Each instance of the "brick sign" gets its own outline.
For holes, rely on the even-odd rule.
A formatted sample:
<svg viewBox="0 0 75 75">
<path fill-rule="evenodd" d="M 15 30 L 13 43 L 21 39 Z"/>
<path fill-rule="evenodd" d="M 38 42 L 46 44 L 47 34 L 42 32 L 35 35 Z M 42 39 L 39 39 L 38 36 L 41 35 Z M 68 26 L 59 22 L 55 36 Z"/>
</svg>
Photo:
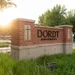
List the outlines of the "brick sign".
<svg viewBox="0 0 75 75">
<path fill-rule="evenodd" d="M 13 58 L 16 59 L 25 59 L 36 58 L 40 56 L 46 55 L 50 55 L 54 54 L 63 53 L 69 54 L 72 53 L 72 26 L 70 25 L 61 25 L 57 27 L 49 27 L 36 25 L 34 22 L 35 22 L 34 20 L 19 18 L 17 19 L 16 19 L 12 22 L 12 26 L 11 41 L 11 53 Z"/>
</svg>

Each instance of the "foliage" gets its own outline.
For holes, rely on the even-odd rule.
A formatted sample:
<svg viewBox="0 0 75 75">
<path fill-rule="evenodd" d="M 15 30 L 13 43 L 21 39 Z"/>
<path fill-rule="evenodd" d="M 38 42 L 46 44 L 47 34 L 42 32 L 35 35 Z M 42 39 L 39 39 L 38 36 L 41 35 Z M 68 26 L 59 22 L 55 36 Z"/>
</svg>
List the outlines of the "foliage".
<svg viewBox="0 0 75 75">
<path fill-rule="evenodd" d="M 66 24 L 73 25 L 73 32 L 75 32 L 75 10 L 71 10 L 67 12 L 66 15 Z"/>
<path fill-rule="evenodd" d="M 4 42 L 5 43 L 0 43 L 0 47 L 9 47 L 9 44 Z"/>
<path fill-rule="evenodd" d="M 4 54 L 0 53 L 0 75 L 13 75 L 12 71 L 13 69 L 13 65 L 15 64 L 14 60 L 10 58 L 8 54 Z"/>
<path fill-rule="evenodd" d="M 39 17 L 39 24 L 44 25 L 53 26 L 58 25 L 65 24 L 65 16 L 63 16 L 67 13 L 65 12 L 66 10 L 65 6 L 57 5 L 53 7 L 53 9 L 47 11 Z"/>
<path fill-rule="evenodd" d="M 68 55 L 62 54 L 53 55 L 47 56 L 43 56 L 33 60 L 34 59 L 28 60 L 24 60 L 16 61 L 11 58 L 11 56 L 10 58 L 8 54 L 0 54 L 0 75 L 75 75 L 75 52 L 73 52 L 73 53 Z M 50 71 L 50 70 L 47 66 L 48 63 L 53 63 L 51 62 L 56 62 L 58 64 L 58 68 L 52 71 Z"/>
<path fill-rule="evenodd" d="M 51 26 L 65 25 L 73 25 L 73 32 L 75 32 L 75 10 L 65 11 L 68 10 L 64 7 L 66 6 L 57 5 L 55 6 L 50 10 L 48 10 L 40 16 L 39 17 L 39 24 L 41 25 L 43 25 L 48 26 L 46 25 Z"/>
<path fill-rule="evenodd" d="M 10 0 L 0 0 L 0 10 L 3 11 L 3 9 L 13 6 L 15 6 L 17 5 Z"/>
<path fill-rule="evenodd" d="M 73 52 L 75 52 L 75 48 L 73 48 Z"/>
<path fill-rule="evenodd" d="M 32 60 L 28 60 L 26 61 L 21 61 L 17 62 L 17 63 L 13 69 L 14 71 L 12 72 L 16 75 L 49 75 L 50 71 L 49 70 L 46 66 L 37 65 L 36 61 Z"/>
<path fill-rule="evenodd" d="M 69 54 L 70 55 L 60 54 L 48 56 L 44 56 L 34 60 L 30 60 L 24 61 L 25 60 L 21 61 L 17 62 L 17 63 L 14 68 L 14 74 L 17 75 L 17 74 L 20 75 L 74 75 L 75 73 L 75 63 L 74 65 L 75 61 L 74 58 L 75 60 L 75 53 L 71 54 L 73 55 Z M 49 71 L 51 70 L 47 67 L 47 63 L 51 63 L 52 62 L 56 62 L 58 65 L 58 69 L 57 69 L 53 71 Z"/>
</svg>

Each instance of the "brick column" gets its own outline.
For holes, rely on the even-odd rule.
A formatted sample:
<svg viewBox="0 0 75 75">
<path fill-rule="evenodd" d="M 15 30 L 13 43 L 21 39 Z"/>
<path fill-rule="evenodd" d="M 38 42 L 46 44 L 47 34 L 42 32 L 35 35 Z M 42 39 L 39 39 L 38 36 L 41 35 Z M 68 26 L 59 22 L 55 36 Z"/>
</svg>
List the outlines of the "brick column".
<svg viewBox="0 0 75 75">
<path fill-rule="evenodd" d="M 63 29 L 63 52 L 67 54 L 73 53 L 72 52 L 72 27 L 74 26 L 70 25 L 62 25 L 58 27 L 64 28 Z"/>
<path fill-rule="evenodd" d="M 27 27 L 27 25 L 31 27 L 31 32 L 32 31 L 32 29 L 34 26 L 33 27 L 34 23 L 34 20 L 26 19 L 19 18 L 15 20 L 12 22 L 12 27 L 11 40 L 11 54 L 13 58 L 18 59 L 19 59 L 21 54 L 19 53 L 21 53 L 21 49 L 19 49 L 23 46 L 26 46 L 30 44 L 32 44 L 32 39 L 31 41 L 32 37 L 32 35 L 30 40 L 25 40 L 25 24 Z M 31 33 L 31 34 L 32 34 L 33 33 Z"/>
</svg>

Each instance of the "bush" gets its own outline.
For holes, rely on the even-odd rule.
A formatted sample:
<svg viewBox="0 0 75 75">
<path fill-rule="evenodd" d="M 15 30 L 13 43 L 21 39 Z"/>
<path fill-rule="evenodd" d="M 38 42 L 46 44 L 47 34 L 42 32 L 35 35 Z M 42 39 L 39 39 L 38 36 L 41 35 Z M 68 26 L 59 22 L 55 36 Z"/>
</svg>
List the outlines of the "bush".
<svg viewBox="0 0 75 75">
<path fill-rule="evenodd" d="M 7 43 L 0 43 L 0 47 L 9 47 L 9 44 Z"/>
</svg>

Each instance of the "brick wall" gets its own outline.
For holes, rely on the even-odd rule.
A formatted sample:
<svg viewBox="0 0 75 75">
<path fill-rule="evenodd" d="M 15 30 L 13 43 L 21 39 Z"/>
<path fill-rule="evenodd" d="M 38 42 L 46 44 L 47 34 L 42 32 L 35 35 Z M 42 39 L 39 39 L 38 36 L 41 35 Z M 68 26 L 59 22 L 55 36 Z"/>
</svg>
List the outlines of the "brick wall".
<svg viewBox="0 0 75 75">
<path fill-rule="evenodd" d="M 35 26 L 34 22 L 36 21 L 33 20 L 19 19 L 17 19 L 13 21 L 12 24 L 12 38 L 11 42 L 12 40 L 12 45 L 19 46 L 35 45 L 40 44 L 46 44 L 61 43 L 68 43 L 72 42 L 72 27 L 65 26 L 55 27 L 47 27 L 39 26 Z M 58 32 L 58 37 L 56 39 L 52 40 L 51 39 L 53 39 L 53 37 L 51 37 L 51 38 L 49 41 L 48 37 L 43 37 L 43 36 L 39 37 L 38 38 L 38 34 L 37 36 L 39 30 L 44 31 L 46 32 L 44 32 L 44 36 L 46 36 L 47 36 L 46 33 L 48 31 L 50 31 L 54 33 Z M 31 27 L 31 40 L 24 40 L 24 25 L 30 25 Z M 69 40 L 68 37 L 68 29 L 70 29 L 71 33 L 70 31 L 70 36 L 71 36 Z M 49 32 L 48 35 L 50 34 L 50 36 L 53 36 L 51 35 L 55 36 L 55 34 L 52 34 Z M 45 38 L 47 39 L 44 39 Z"/>
<path fill-rule="evenodd" d="M 17 18 L 19 19 L 14 19 L 16 20 L 12 21 L 12 26 L 11 41 L 11 54 L 14 59 L 25 59 L 36 58 L 40 56 L 47 55 L 55 54 L 59 53 L 63 53 L 70 54 L 72 53 L 72 26 L 68 25 L 62 25 L 55 27 L 49 27 L 39 26 L 34 24 L 35 21 L 33 20 L 27 19 Z M 25 37 L 26 32 L 25 30 L 26 26 L 30 26 L 31 30 L 31 38 L 30 40 L 26 40 Z"/>
</svg>

